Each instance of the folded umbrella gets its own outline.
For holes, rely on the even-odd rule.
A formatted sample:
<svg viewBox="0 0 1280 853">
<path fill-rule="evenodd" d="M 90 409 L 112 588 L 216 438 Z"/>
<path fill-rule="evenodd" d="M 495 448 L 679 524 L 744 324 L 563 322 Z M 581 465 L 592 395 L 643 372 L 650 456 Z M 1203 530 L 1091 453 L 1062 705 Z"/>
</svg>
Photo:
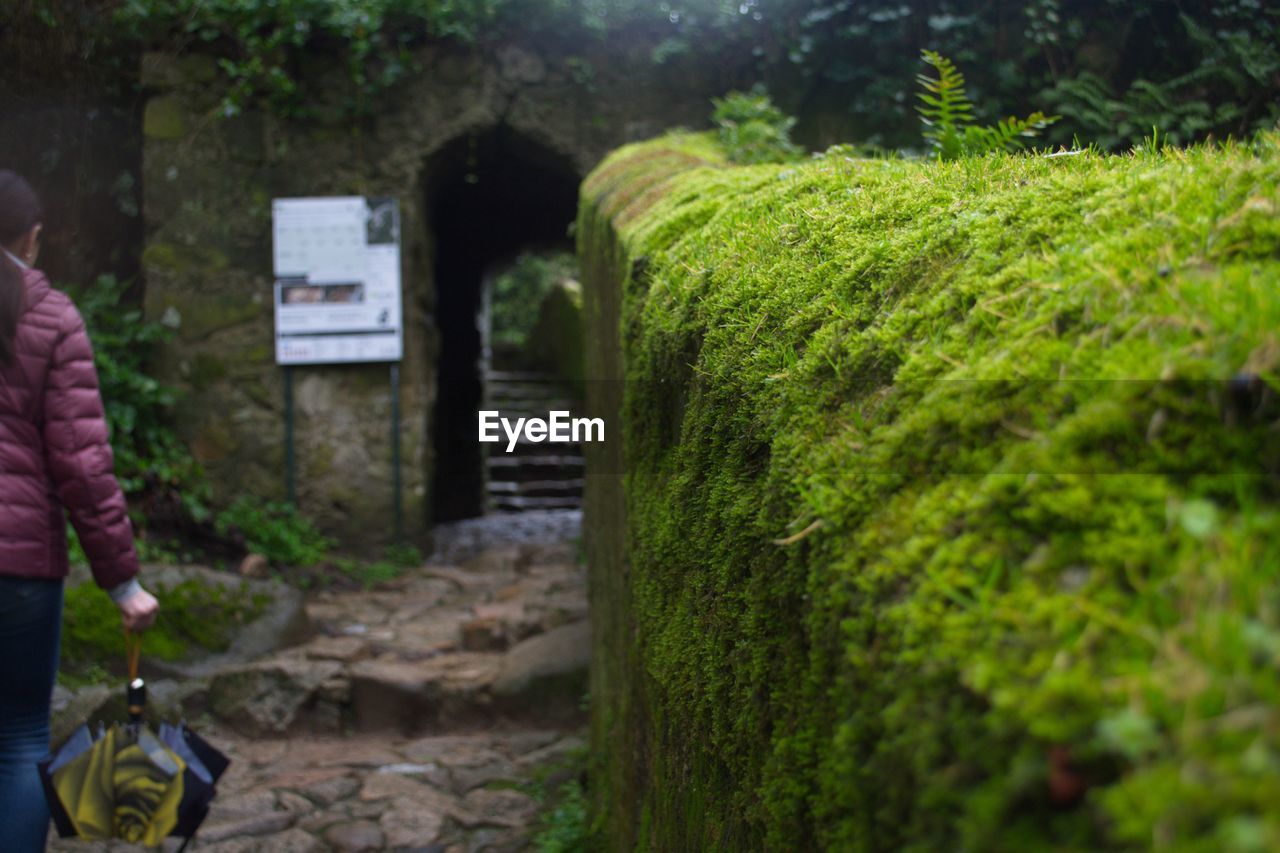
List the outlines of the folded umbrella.
<svg viewBox="0 0 1280 853">
<path fill-rule="evenodd" d="M 183 796 L 184 763 L 149 731 L 142 729 L 135 732 L 121 726 L 106 728 L 87 751 L 67 761 L 50 775 L 50 782 L 77 836 L 86 839 L 120 839 L 155 846 L 177 825 L 177 807 Z"/>
<path fill-rule="evenodd" d="M 95 736 L 86 725 L 76 730 L 65 743 L 39 763 L 41 777 L 55 827 L 61 837 L 92 839 L 118 838 L 154 847 L 168 835 L 192 837 L 206 816 L 215 792 L 214 784 L 230 763 L 223 755 L 184 725 L 161 725 L 159 736 L 141 724 L 145 703 L 145 684 L 137 675 L 141 636 L 126 632 L 126 645 L 129 655 L 128 724 L 100 727 Z"/>
</svg>

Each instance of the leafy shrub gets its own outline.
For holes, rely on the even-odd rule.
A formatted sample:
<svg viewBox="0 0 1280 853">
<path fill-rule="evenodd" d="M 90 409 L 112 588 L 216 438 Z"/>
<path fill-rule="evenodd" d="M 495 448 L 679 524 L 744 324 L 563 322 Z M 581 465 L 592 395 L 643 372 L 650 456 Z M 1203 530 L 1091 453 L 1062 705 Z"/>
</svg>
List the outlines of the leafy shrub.
<svg viewBox="0 0 1280 853">
<path fill-rule="evenodd" d="M 764 89 L 758 86 L 750 92 L 733 91 L 721 98 L 712 100 L 713 106 L 712 121 L 717 128 L 721 144 L 732 162 L 746 164 L 784 162 L 797 159 L 802 152 L 800 148 L 791 141 L 790 134 L 797 120 L 786 115 L 774 105 Z"/>
<path fill-rule="evenodd" d="M 936 52 L 924 50 L 921 59 L 937 71 L 937 79 L 922 74 L 916 78 L 925 91 L 916 95 L 923 105 L 917 108 L 925 128 L 924 135 L 939 158 L 949 161 L 967 155 L 981 155 L 996 151 L 1007 151 L 1024 147 L 1022 139 L 1038 136 L 1041 130 L 1058 120 L 1059 116 L 1046 116 L 1039 110 L 1022 119 L 1011 116 L 990 126 L 975 125 L 973 107 L 966 93 L 964 77 L 951 61 Z"/>
<path fill-rule="evenodd" d="M 172 329 L 159 322 L 145 319 L 140 307 L 125 300 L 129 285 L 109 275 L 100 277 L 91 287 L 68 290 L 83 317 L 92 342 L 118 478 L 126 495 L 135 506 L 154 500 L 171 499 L 195 520 L 207 519 L 210 490 L 200 466 L 173 430 L 172 411 L 180 398 L 177 390 L 151 377 L 149 365 L 158 344 L 171 339 Z"/>
<path fill-rule="evenodd" d="M 1098 73 L 1087 71 L 1056 81 L 1043 95 L 1059 111 L 1069 117 L 1076 134 L 1107 149 L 1132 145 L 1155 128 L 1173 144 L 1186 144 L 1213 134 L 1243 137 L 1275 121 L 1265 110 L 1269 101 L 1274 111 L 1280 84 L 1280 41 L 1274 33 L 1268 38 L 1256 38 L 1244 29 L 1219 29 L 1211 33 L 1204 24 L 1185 14 L 1179 16 L 1190 42 L 1180 58 L 1183 71 L 1163 80 L 1144 75 L 1121 87 Z"/>
<path fill-rule="evenodd" d="M 143 561 L 173 562 L 178 554 L 152 537 L 152 516 L 163 519 L 162 525 L 191 521 L 202 522 L 209 518 L 210 487 L 201 467 L 173 430 L 173 409 L 181 399 L 178 390 L 155 379 L 149 372 L 158 345 L 170 339 L 174 331 L 160 322 L 145 319 L 140 307 L 128 299 L 129 284 L 106 274 L 86 288 L 66 288 L 83 317 L 93 348 L 115 463 L 115 473 L 130 504 L 131 516 L 141 533 L 136 546 Z M 70 560 L 81 565 L 87 561 L 73 528 L 67 527 Z"/>
<path fill-rule="evenodd" d="M 255 497 L 246 496 L 238 499 L 224 511 L 218 514 L 215 525 L 219 533 L 225 536 L 239 536 L 248 550 L 263 555 L 273 563 L 292 566 L 308 566 L 322 561 L 333 543 L 321 534 L 310 521 L 300 515 L 294 507 L 288 504 L 268 502 Z"/>
</svg>

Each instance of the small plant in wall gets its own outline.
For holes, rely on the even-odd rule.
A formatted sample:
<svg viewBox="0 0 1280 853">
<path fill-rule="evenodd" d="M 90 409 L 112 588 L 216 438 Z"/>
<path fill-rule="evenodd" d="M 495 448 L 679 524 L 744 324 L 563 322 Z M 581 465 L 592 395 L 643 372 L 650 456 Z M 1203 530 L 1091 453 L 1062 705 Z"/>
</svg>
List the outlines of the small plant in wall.
<svg viewBox="0 0 1280 853">
<path fill-rule="evenodd" d="M 932 149 L 941 160 L 952 160 L 968 155 L 979 155 L 991 152 L 1016 150 L 1024 147 L 1023 139 L 1036 137 L 1044 129 L 1058 120 L 1060 116 L 1047 116 L 1038 110 L 1023 118 L 1009 117 L 992 125 L 979 125 L 975 123 L 973 105 L 965 91 L 965 78 L 950 60 L 934 51 L 924 50 L 921 59 L 938 73 L 936 78 L 921 74 L 916 78 L 923 89 L 917 96 L 921 103 L 917 108 L 924 126 L 923 134 Z"/>
<path fill-rule="evenodd" d="M 712 101 L 714 109 L 712 116 L 721 143 L 731 161 L 743 164 L 785 162 L 797 159 L 803 152 L 789 137 L 797 119 L 788 116 L 775 106 L 762 86 L 758 85 L 749 92 L 734 91 Z"/>
</svg>

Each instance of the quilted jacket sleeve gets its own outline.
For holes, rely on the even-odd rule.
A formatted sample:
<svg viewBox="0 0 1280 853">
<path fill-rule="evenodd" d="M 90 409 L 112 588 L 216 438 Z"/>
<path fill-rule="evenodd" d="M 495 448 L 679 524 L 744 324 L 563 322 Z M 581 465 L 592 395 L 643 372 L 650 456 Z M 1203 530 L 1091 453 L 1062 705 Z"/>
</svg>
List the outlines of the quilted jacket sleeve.
<svg viewBox="0 0 1280 853">
<path fill-rule="evenodd" d="M 91 345 L 81 316 L 72 304 L 68 303 L 44 388 L 44 435 L 47 466 L 59 499 L 67 511 L 86 554 L 96 581 L 103 588 L 111 589 L 137 575 L 139 565 L 125 499 L 114 474 L 114 463 Z"/>
</svg>

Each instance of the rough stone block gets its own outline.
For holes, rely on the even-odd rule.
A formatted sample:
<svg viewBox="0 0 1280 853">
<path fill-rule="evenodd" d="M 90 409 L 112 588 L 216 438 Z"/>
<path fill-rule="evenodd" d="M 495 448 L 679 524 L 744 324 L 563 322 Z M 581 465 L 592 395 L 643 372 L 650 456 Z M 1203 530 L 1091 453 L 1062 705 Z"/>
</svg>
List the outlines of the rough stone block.
<svg viewBox="0 0 1280 853">
<path fill-rule="evenodd" d="M 180 138 L 185 134 L 186 126 L 184 111 L 181 99 L 175 96 L 161 96 L 150 99 L 147 103 L 144 111 L 143 128 L 144 134 L 151 139 L 168 140 Z"/>
<path fill-rule="evenodd" d="M 586 691 L 591 654 L 590 624 L 584 621 L 560 627 L 522 642 L 507 651 L 503 658 L 500 671 L 492 686 L 492 693 L 499 708 L 506 715 L 537 719 L 569 719 L 581 714 L 580 704 Z"/>
<path fill-rule="evenodd" d="M 475 618 L 464 623 L 461 628 L 461 643 L 463 648 L 470 651 L 501 651 L 507 649 L 509 635 L 502 621 L 492 618 Z"/>
</svg>

